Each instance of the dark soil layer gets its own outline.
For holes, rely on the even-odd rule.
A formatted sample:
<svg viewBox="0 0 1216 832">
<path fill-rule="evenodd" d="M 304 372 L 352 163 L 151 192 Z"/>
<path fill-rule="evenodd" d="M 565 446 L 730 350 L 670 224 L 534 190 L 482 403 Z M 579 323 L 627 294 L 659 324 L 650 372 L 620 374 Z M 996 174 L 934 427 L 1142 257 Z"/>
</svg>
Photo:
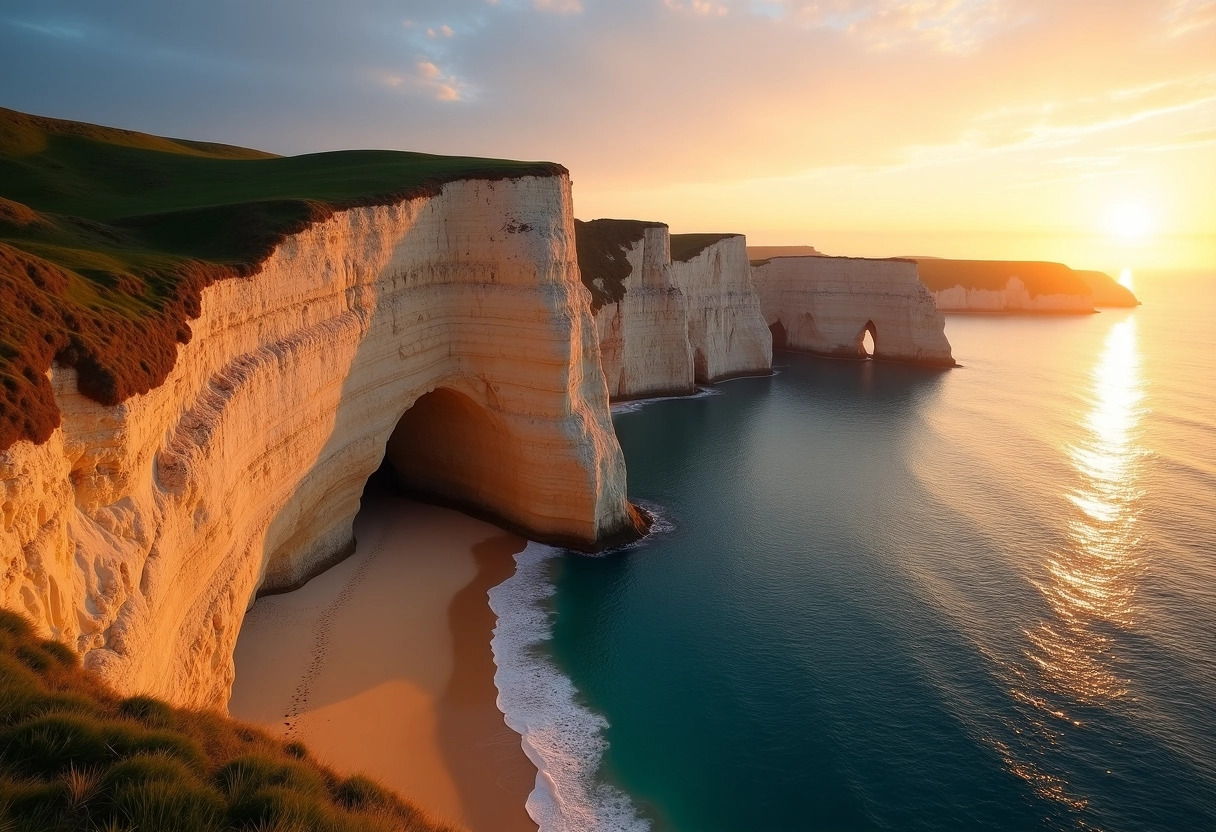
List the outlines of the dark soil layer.
<svg viewBox="0 0 1216 832">
<path fill-rule="evenodd" d="M 598 219 L 590 221 L 575 221 L 577 256 L 583 283 L 592 294 L 592 312 L 596 311 L 604 305 L 617 302 L 623 298 L 625 293 L 624 280 L 632 273 L 627 257 L 628 248 L 643 239 L 646 228 L 666 228 L 664 223 L 633 220 Z"/>
<path fill-rule="evenodd" d="M 0 369 L 0 451 L 21 439 L 44 442 L 61 420 L 45 375 L 53 360 L 78 369 L 80 392 L 104 404 L 115 404 L 162 384 L 176 359 L 177 345 L 191 339 L 188 321 L 199 314 L 202 288 L 220 279 L 254 275 L 281 240 L 345 208 L 387 204 L 438 193 L 446 182 L 471 179 L 491 180 L 565 174 L 560 165 L 386 151 L 347 151 L 284 158 L 244 148 L 179 140 L 29 115 L 0 108 Z"/>
<path fill-rule="evenodd" d="M 746 246 L 749 259 L 756 261 L 768 260 L 775 257 L 798 256 L 819 256 L 823 255 L 815 247 L 807 245 L 800 246 Z"/>
<path fill-rule="evenodd" d="M 1063 264 L 1046 262 L 1018 261 L 954 260 L 933 258 L 925 258 L 916 260 L 921 281 L 932 291 L 939 291 L 957 286 L 973 289 L 1003 290 L 1012 276 L 1022 280 L 1032 298 L 1044 294 L 1088 295 L 1092 292 L 1085 280 L 1075 271 Z"/>
<path fill-rule="evenodd" d="M 323 832 L 448 832 L 393 793 L 365 777 L 343 777 L 313 761 L 302 744 L 280 742 L 253 728 L 216 713 L 178 709 L 150 697 L 119 698 L 81 668 L 74 652 L 59 643 L 37 639 L 28 621 L 14 612 L 0 611 L 0 828 L 14 832 L 228 832 L 232 830 L 319 830 Z"/>
<path fill-rule="evenodd" d="M 671 257 L 673 262 L 688 262 L 716 243 L 741 235 L 733 233 L 698 233 L 690 234 L 670 235 Z"/>
</svg>

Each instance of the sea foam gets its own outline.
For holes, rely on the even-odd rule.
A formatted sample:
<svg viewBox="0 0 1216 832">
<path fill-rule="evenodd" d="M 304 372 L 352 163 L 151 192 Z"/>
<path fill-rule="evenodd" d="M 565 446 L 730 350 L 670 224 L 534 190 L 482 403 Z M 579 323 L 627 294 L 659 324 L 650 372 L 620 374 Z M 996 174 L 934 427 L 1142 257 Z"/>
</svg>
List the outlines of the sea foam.
<svg viewBox="0 0 1216 832">
<path fill-rule="evenodd" d="M 613 415 L 638 411 L 647 405 L 662 401 L 675 400 L 684 400 L 704 398 L 712 396 L 721 395 L 722 391 L 713 387 L 699 387 L 695 393 L 687 394 L 666 395 L 640 399 L 636 399 L 612 403 L 610 409 Z"/>
<path fill-rule="evenodd" d="M 561 555 L 562 550 L 532 542 L 516 556 L 515 574 L 489 591 L 489 605 L 498 618 L 491 643 L 496 665 L 497 703 L 509 727 L 521 735 L 523 750 L 538 770 L 536 784 L 526 803 L 527 811 L 542 832 L 644 832 L 651 827 L 621 790 L 597 781 L 597 773 L 607 744 L 602 734 L 608 725 L 605 718 L 577 702 L 575 685 L 544 654 L 539 645 L 552 637 L 547 600 L 555 591 L 547 572 L 546 562 Z"/>
</svg>

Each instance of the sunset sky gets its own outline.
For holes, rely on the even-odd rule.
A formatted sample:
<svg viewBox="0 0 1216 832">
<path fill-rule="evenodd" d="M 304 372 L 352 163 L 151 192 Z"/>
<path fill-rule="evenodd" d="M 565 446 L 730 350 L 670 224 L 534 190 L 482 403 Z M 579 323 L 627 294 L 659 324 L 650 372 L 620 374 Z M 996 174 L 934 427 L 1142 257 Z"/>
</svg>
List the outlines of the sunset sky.
<svg viewBox="0 0 1216 832">
<path fill-rule="evenodd" d="M 663 219 L 677 231 L 741 231 L 755 244 L 812 244 L 829 253 L 1052 259 L 1083 268 L 1216 267 L 1216 0 L 912 0 L 418 0 L 214 0 L 192 3 L 145 0 L 7 0 L 0 9 L 0 105 L 49 115 L 295 153 L 360 146 L 560 161 L 573 172 L 577 215 Z"/>
</svg>

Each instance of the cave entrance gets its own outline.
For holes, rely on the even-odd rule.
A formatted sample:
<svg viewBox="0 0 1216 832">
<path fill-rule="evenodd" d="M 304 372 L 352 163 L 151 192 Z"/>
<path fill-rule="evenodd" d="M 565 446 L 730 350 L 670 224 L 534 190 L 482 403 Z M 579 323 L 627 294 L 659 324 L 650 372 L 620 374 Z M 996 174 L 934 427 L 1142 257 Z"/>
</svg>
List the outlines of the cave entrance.
<svg viewBox="0 0 1216 832">
<path fill-rule="evenodd" d="M 710 383 L 707 358 L 703 350 L 699 348 L 695 348 L 694 355 L 694 379 L 696 383 Z"/>
<path fill-rule="evenodd" d="M 875 356 L 877 336 L 875 324 L 871 321 L 867 322 L 859 334 L 859 343 L 858 350 L 860 358 L 872 358 Z"/>
<path fill-rule="evenodd" d="M 772 338 L 772 348 L 775 350 L 781 350 L 786 348 L 787 342 L 787 331 L 781 321 L 777 321 L 769 327 Z"/>
<path fill-rule="evenodd" d="M 389 485 L 403 494 L 447 504 L 476 513 L 499 513 L 510 501 L 520 463 L 517 444 L 497 416 L 465 394 L 441 387 L 423 395 L 402 415 L 387 441 L 382 465 L 369 481 L 371 485 Z"/>
</svg>

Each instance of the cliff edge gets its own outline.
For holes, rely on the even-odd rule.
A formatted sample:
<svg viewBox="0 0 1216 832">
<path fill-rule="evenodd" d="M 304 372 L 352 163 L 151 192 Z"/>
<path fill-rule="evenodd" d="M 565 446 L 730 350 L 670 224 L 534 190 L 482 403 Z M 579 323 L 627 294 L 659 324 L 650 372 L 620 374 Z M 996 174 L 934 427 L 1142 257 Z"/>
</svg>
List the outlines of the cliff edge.
<svg viewBox="0 0 1216 832">
<path fill-rule="evenodd" d="M 402 485 L 488 513 L 536 538 L 591 548 L 638 532 L 639 519 L 626 500 L 624 462 L 611 425 L 587 295 L 578 279 L 569 177 L 557 166 L 370 152 L 276 159 L 251 151 L 227 150 L 17 115 L 3 123 L 2 195 L 43 219 L 2 230 L 5 340 L 1 366 L 16 431 L 0 453 L 0 604 L 28 615 L 120 692 L 156 694 L 182 705 L 224 707 L 232 679 L 232 651 L 244 612 L 257 593 L 295 586 L 349 551 L 364 482 L 386 459 Z M 115 216 L 144 200 L 169 213 Z M 14 421 L 14 403 L 44 414 L 29 424 Z M 48 177 L 76 178 L 75 192 L 49 186 Z M 331 202 L 302 197 L 331 187 Z M 251 201 L 199 204 L 242 194 Z"/>
</svg>

